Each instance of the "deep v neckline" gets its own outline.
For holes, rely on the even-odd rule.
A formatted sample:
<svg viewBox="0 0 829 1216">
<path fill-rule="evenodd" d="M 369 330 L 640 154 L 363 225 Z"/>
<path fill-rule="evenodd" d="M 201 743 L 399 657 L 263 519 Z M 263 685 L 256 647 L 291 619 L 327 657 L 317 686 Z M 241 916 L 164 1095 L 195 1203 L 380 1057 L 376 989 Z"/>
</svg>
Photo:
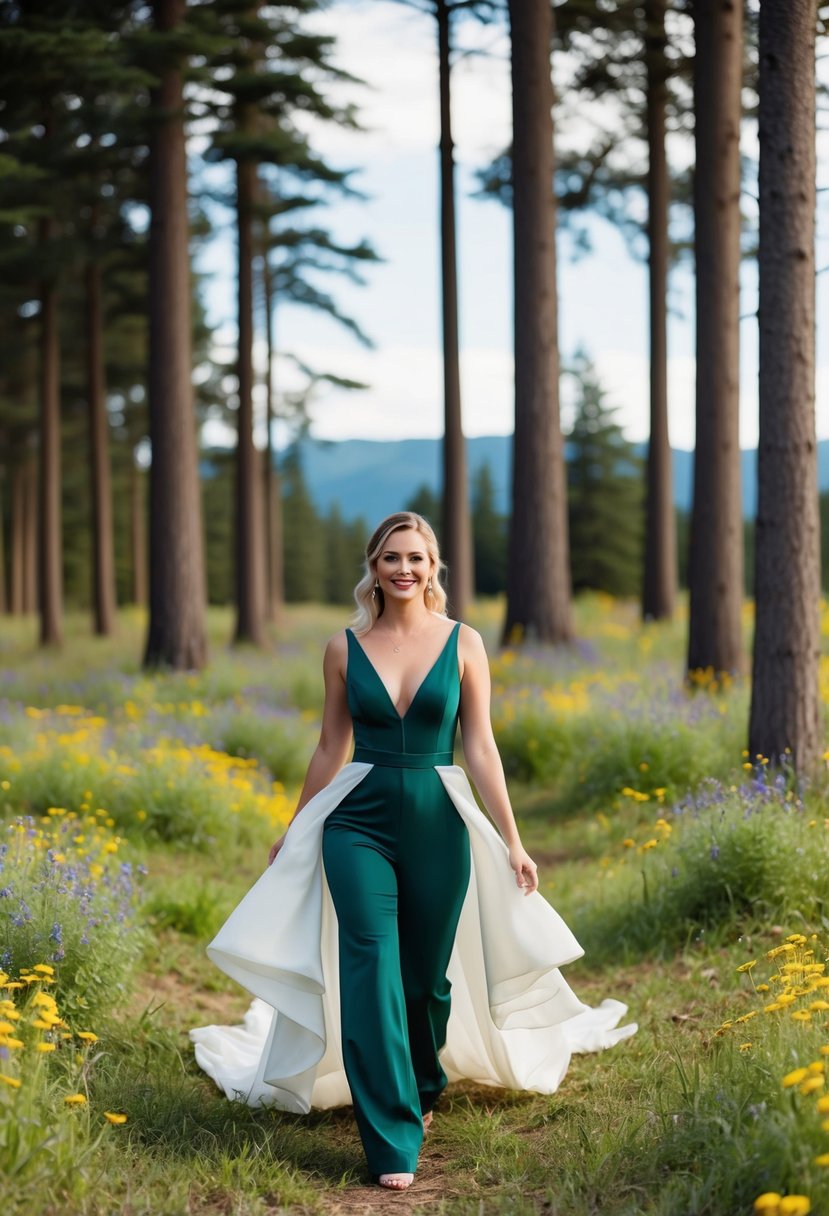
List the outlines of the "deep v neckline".
<svg viewBox="0 0 829 1216">
<path fill-rule="evenodd" d="M 362 645 L 357 638 L 353 630 L 348 630 L 354 642 L 364 657 L 385 695 L 388 702 L 400 723 L 404 722 L 411 711 L 420 693 L 444 655 L 460 623 L 455 622 L 438 654 L 418 685 L 406 711 L 401 715 L 377 669 Z"/>
</svg>

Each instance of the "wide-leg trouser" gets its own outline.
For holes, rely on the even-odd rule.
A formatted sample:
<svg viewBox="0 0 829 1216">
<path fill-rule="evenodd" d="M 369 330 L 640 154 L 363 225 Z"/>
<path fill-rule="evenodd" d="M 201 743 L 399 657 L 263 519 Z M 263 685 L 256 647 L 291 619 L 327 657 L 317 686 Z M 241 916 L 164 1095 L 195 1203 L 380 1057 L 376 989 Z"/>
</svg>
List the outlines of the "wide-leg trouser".
<svg viewBox="0 0 829 1216">
<path fill-rule="evenodd" d="M 323 838 L 324 867 L 339 923 L 341 1025 L 344 1063 L 369 1169 L 371 1173 L 414 1172 L 423 1135 L 422 1114 L 431 1109 L 447 1081 L 437 1055 L 445 1043 L 450 1007 L 450 983 L 445 976 L 469 879 L 470 857 L 467 829 L 433 768 L 417 770 L 376 766 L 326 820 Z"/>
</svg>

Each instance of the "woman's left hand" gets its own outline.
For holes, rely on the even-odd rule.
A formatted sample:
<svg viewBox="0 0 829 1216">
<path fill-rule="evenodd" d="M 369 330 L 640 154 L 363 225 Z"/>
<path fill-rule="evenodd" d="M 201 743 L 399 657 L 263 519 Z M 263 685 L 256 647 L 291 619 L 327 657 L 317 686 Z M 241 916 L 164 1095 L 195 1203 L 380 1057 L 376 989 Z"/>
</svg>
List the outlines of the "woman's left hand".
<svg viewBox="0 0 829 1216">
<path fill-rule="evenodd" d="M 516 875 L 517 885 L 523 889 L 525 896 L 537 890 L 538 884 L 537 866 L 520 845 L 509 849 L 509 859 L 510 865 Z"/>
</svg>

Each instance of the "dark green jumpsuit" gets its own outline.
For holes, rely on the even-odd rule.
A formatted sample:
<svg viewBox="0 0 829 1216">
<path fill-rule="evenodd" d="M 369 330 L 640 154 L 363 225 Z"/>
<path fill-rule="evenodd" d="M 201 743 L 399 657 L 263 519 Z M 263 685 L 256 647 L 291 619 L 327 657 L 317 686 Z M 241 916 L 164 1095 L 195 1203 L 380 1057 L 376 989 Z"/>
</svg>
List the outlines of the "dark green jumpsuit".
<svg viewBox="0 0 829 1216">
<path fill-rule="evenodd" d="M 357 638 L 348 630 L 347 696 L 355 734 L 354 760 L 372 763 L 373 768 L 330 814 L 324 824 L 323 862 L 339 925 L 341 1027 L 344 1064 L 369 1169 L 373 1173 L 414 1172 L 423 1135 L 422 1114 L 430 1110 L 447 1081 L 437 1055 L 445 1042 L 450 1006 L 450 986 L 446 972 L 469 879 L 470 859 L 467 829 L 433 766 L 452 764 L 459 705 L 457 625 L 402 718 Z"/>
</svg>

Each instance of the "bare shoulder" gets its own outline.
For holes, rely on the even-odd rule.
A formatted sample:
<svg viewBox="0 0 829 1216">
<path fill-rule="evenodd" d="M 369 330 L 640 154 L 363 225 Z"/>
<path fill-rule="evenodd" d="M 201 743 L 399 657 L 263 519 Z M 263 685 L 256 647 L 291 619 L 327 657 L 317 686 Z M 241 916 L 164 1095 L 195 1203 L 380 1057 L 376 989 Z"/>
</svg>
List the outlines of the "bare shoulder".
<svg viewBox="0 0 829 1216">
<path fill-rule="evenodd" d="M 344 628 L 328 639 L 324 652 L 323 665 L 324 669 L 332 669 L 343 670 L 347 659 L 347 635 Z"/>
<path fill-rule="evenodd" d="M 487 656 L 483 640 L 479 632 L 465 623 L 461 623 L 458 638 L 458 644 L 459 656 L 463 662 L 487 662 Z"/>
</svg>

